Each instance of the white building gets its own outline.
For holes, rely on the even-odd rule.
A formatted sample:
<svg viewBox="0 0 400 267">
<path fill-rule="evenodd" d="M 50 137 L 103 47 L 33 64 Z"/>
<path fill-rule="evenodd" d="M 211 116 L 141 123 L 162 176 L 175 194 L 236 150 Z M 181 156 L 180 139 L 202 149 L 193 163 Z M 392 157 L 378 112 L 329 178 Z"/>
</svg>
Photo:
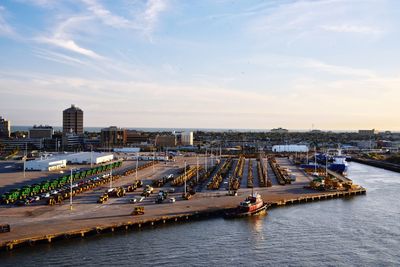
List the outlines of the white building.
<svg viewBox="0 0 400 267">
<path fill-rule="evenodd" d="M 64 159 L 60 159 L 62 160 L 52 158 L 48 158 L 46 159 L 38 159 L 30 161 L 25 162 L 25 170 L 47 171 L 59 170 L 59 169 L 67 167 L 66 166 L 67 161 Z"/>
<path fill-rule="evenodd" d="M 132 147 L 125 147 L 121 148 L 114 148 L 113 151 L 119 153 L 136 153 L 140 152 L 140 148 Z"/>
<path fill-rule="evenodd" d="M 114 159 L 114 155 L 110 153 L 89 152 L 81 152 L 79 153 L 67 154 L 60 156 L 66 158 L 67 162 L 70 164 L 92 164 L 90 163 L 96 164 L 100 164 L 111 161 Z"/>
<path fill-rule="evenodd" d="M 178 145 L 189 146 L 193 146 L 193 132 L 189 131 L 191 132 L 173 132 L 173 133 L 176 137 L 177 143 Z"/>
<path fill-rule="evenodd" d="M 296 152 L 305 153 L 309 151 L 309 150 L 308 146 L 304 145 L 276 145 L 272 147 L 272 151 L 275 152 Z"/>
</svg>

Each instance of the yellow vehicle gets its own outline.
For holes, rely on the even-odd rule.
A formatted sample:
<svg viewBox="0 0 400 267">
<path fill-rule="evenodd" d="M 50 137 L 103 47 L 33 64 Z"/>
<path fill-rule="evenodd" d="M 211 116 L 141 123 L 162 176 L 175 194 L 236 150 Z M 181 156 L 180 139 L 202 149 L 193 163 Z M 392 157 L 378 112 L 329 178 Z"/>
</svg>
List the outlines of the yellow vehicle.
<svg viewBox="0 0 400 267">
<path fill-rule="evenodd" d="M 139 207 L 135 207 L 135 208 L 131 214 L 132 215 L 143 215 L 144 213 L 144 207 L 142 206 L 137 206 Z"/>
</svg>

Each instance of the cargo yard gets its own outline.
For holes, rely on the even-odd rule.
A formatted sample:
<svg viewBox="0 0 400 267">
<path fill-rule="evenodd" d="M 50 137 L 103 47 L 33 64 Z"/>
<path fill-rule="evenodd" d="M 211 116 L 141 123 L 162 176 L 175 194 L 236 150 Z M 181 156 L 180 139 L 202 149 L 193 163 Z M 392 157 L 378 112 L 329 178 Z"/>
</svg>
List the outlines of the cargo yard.
<svg viewBox="0 0 400 267">
<path fill-rule="evenodd" d="M 6 226 L 0 236 L 0 248 L 11 249 L 24 245 L 31 245 L 37 242 L 50 242 L 54 240 L 123 229 L 127 230 L 164 223 L 223 215 L 224 211 L 234 208 L 248 195 L 253 191 L 259 193 L 265 201 L 274 206 L 308 202 L 318 200 L 364 194 L 367 190 L 354 184 L 346 177 L 332 172 L 315 174 L 300 168 L 291 155 L 260 155 L 256 157 L 234 156 L 224 156 L 217 158 L 207 158 L 203 155 L 181 155 L 167 161 L 159 161 L 119 160 L 94 166 L 86 165 L 73 166 L 72 179 L 70 170 L 66 169 L 62 172 L 27 172 L 24 179 L 21 171 L 16 169 L 11 161 L 0 166 L 0 192 L 2 196 L 2 204 L 0 208 L 0 225 Z"/>
</svg>

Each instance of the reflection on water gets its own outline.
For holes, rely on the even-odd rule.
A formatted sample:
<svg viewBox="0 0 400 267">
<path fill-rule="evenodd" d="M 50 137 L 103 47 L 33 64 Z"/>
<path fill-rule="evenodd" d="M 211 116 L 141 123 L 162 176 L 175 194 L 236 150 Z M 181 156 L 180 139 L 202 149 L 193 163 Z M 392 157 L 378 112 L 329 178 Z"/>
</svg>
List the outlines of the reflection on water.
<svg viewBox="0 0 400 267">
<path fill-rule="evenodd" d="M 160 227 L 148 230 L 103 235 L 80 240 L 71 240 L 48 245 L 41 245 L 0 254 L 0 266 L 48 266 L 60 264 L 67 266 L 83 265 L 98 266 L 108 266 L 113 263 L 122 266 L 152 266 L 156 265 L 175 266 L 230 266 L 234 265 L 257 266 L 354 266 L 400 266 L 400 202 L 398 198 L 400 174 L 358 164 L 352 162 L 349 168 L 349 177 L 359 184 L 367 188 L 367 195 L 343 199 L 337 199 L 284 207 L 270 210 L 268 216 L 258 216 L 234 220 L 214 219 Z"/>
</svg>

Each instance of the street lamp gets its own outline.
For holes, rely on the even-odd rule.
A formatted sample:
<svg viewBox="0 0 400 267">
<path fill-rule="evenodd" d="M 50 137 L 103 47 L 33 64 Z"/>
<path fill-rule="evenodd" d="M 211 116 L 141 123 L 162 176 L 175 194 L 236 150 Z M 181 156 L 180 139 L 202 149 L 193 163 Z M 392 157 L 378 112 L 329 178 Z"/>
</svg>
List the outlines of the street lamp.
<svg viewBox="0 0 400 267">
<path fill-rule="evenodd" d="M 184 162 L 184 171 L 185 175 L 184 182 L 184 195 L 186 196 L 187 195 L 186 182 L 187 178 L 186 169 L 186 159 Z"/>
<path fill-rule="evenodd" d="M 111 166 L 110 173 L 110 190 L 112 187 L 112 168 Z"/>
<path fill-rule="evenodd" d="M 75 168 L 71 168 L 70 171 L 70 210 L 72 210 L 72 190 L 73 174 L 73 170 L 75 170 Z"/>
<path fill-rule="evenodd" d="M 138 179 L 138 162 L 139 154 L 137 151 L 136 162 L 136 172 L 135 176 L 136 178 L 136 182 Z"/>
</svg>

